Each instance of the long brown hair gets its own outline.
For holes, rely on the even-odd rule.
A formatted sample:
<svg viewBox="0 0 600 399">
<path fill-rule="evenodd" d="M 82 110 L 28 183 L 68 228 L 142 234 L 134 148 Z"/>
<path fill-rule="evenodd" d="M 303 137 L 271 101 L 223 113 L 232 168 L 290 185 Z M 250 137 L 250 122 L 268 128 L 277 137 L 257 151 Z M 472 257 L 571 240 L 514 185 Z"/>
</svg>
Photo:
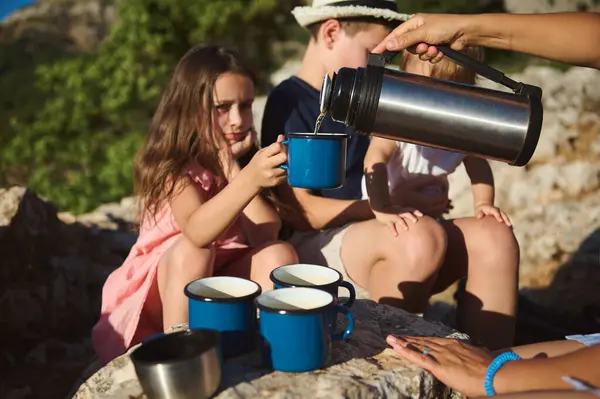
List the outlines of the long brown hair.
<svg viewBox="0 0 600 399">
<path fill-rule="evenodd" d="M 218 156 L 220 139 L 213 133 L 213 93 L 215 82 L 220 75 L 229 72 L 243 75 L 256 83 L 255 75 L 238 53 L 231 49 L 216 45 L 195 46 L 183 56 L 176 67 L 172 77 L 163 94 L 151 123 L 147 140 L 137 155 L 134 164 L 134 183 L 140 210 L 140 222 L 146 217 L 155 217 L 161 206 L 175 194 L 176 187 L 183 177 L 185 167 L 192 162 L 197 162 L 221 181 L 226 181 Z"/>
</svg>

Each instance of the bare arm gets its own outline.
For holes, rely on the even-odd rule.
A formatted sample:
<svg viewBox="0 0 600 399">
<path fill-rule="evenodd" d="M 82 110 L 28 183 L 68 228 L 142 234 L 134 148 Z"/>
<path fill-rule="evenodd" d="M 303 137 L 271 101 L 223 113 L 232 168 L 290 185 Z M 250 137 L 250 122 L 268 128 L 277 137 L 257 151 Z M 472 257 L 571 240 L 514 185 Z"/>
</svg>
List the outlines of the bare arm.
<svg viewBox="0 0 600 399">
<path fill-rule="evenodd" d="M 548 59 L 586 67 L 600 68 L 600 48 L 597 44 L 600 40 L 600 13 L 556 13 L 554 14 L 491 14 L 476 16 L 466 30 L 466 40 L 468 44 L 493 48 L 509 50 L 528 54 Z"/>
<path fill-rule="evenodd" d="M 494 201 L 495 193 L 493 175 L 491 168 L 487 160 L 475 157 L 466 157 L 463 162 L 472 184 L 474 209 L 474 216 L 479 219 L 488 216 L 493 216 L 498 222 L 503 223 L 510 227 L 513 224 L 507 214 L 494 205 Z"/>
<path fill-rule="evenodd" d="M 373 214 L 367 200 L 346 200 L 326 198 L 313 195 L 310 191 L 305 189 L 293 188 L 288 185 L 283 185 L 278 188 L 278 193 L 283 201 L 297 211 L 286 216 L 285 220 L 296 230 L 319 230 L 341 226 L 351 222 L 366 220 L 373 218 Z"/>
<path fill-rule="evenodd" d="M 202 197 L 190 179 L 186 177 L 178 184 L 177 193 L 170 201 L 171 208 L 176 222 L 185 236 L 197 247 L 206 247 L 213 242 L 230 227 L 244 209 L 258 193 L 261 188 L 250 179 L 242 178 L 233 179 L 226 187 L 210 200 L 203 202 Z"/>
<path fill-rule="evenodd" d="M 398 27 L 381 43 L 372 51 L 379 53 L 388 50 L 399 51 L 417 44 L 416 53 L 423 54 L 423 58 L 438 62 L 442 56 L 435 47 L 428 47 L 425 43 L 432 45 L 449 43 L 452 48 L 459 50 L 469 45 L 515 51 L 570 64 L 600 69 L 600 48 L 597 44 L 600 40 L 600 14 L 589 12 L 571 12 L 567 13 L 533 14 L 495 14 L 461 15 L 418 14 Z"/>
<path fill-rule="evenodd" d="M 506 363 L 497 373 L 494 379 L 494 388 L 497 393 L 503 393 L 559 389 L 571 389 L 573 388 L 562 380 L 562 376 L 569 376 L 580 380 L 597 387 L 600 386 L 600 345 L 589 346 L 565 355 L 543 359 L 533 359 L 510 362 Z"/>
<path fill-rule="evenodd" d="M 585 345 L 575 340 L 563 340 L 559 341 L 555 341 L 543 342 L 525 345 L 516 346 L 509 349 L 518 354 L 523 359 L 527 359 L 536 357 L 541 358 L 554 357 L 570 353 L 585 347 Z M 494 352 L 493 351 L 495 357 L 506 350 L 499 350 Z"/>
<path fill-rule="evenodd" d="M 471 181 L 473 192 L 473 201 L 475 210 L 482 205 L 494 205 L 494 183 L 492 170 L 487 160 L 481 158 L 471 157 L 466 157 L 463 162 L 466 171 Z"/>
<path fill-rule="evenodd" d="M 391 204 L 388 181 L 387 164 L 389 160 L 398 149 L 398 147 L 394 141 L 380 138 L 373 138 L 370 143 L 369 147 L 364 160 L 364 172 L 366 180 L 366 185 L 370 203 L 373 208 L 380 209 L 388 206 Z"/>
<path fill-rule="evenodd" d="M 241 218 L 244 231 L 250 245 L 257 246 L 269 241 L 276 240 L 281 228 L 281 221 L 276 211 L 263 199 L 261 195 L 256 195 L 243 210 L 243 214 Z M 238 163 L 234 161 L 231 165 L 229 174 L 229 178 L 232 179 L 240 173 L 241 169 Z"/>
<path fill-rule="evenodd" d="M 171 208 L 175 219 L 184 235 L 195 245 L 199 247 L 204 247 L 210 244 L 228 229 L 236 219 L 263 188 L 277 186 L 285 180 L 285 172 L 278 167 L 288 159 L 281 143 L 275 143 L 258 151 L 247 166 L 239 172 L 235 173 L 239 168 L 235 162 L 227 162 L 228 153 L 222 154 L 227 157 L 223 163 L 225 175 L 230 183 L 212 198 L 205 202 L 189 178 L 185 177 L 178 184 L 179 191 L 170 201 Z"/>
<path fill-rule="evenodd" d="M 430 337 L 408 337 L 396 338 L 388 335 L 387 341 L 395 351 L 407 360 L 429 371 L 443 383 L 469 397 L 483 396 L 484 392 L 484 382 L 487 371 L 495 355 L 486 350 L 455 340 Z M 579 380 L 596 387 L 600 386 L 600 367 L 598 367 L 600 356 L 600 345 L 585 347 L 569 353 L 548 358 L 537 358 L 506 362 L 494 376 L 493 384 L 494 390 L 499 394 L 518 392 L 554 390 L 573 390 L 572 386 L 563 381 L 564 376 Z M 431 356 L 423 356 L 424 347 L 430 348 Z"/>
<path fill-rule="evenodd" d="M 249 242 L 253 246 L 258 246 L 267 242 L 276 240 L 282 227 L 282 223 L 276 211 L 264 199 L 261 195 L 257 195 L 246 207 L 243 212 L 242 220 L 243 226 Z"/>
<path fill-rule="evenodd" d="M 567 399 L 594 399 L 598 397 L 589 392 L 578 392 L 570 390 L 558 390 L 556 391 L 528 392 L 522 393 L 504 394 L 497 396 L 500 399 Z"/>
</svg>

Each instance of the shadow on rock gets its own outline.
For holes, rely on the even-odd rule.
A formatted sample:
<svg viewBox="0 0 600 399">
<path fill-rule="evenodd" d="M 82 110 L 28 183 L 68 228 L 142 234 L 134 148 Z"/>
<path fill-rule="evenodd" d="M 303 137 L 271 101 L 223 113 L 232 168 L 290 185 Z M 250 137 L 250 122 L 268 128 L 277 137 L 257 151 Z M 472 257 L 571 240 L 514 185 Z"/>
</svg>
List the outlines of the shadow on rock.
<svg viewBox="0 0 600 399">
<path fill-rule="evenodd" d="M 520 295 L 517 328 L 517 344 L 523 344 L 542 341 L 563 339 L 565 335 L 576 334 L 584 334 L 600 332 L 600 269 L 600 229 L 597 229 L 584 240 L 568 261 L 561 265 L 549 286 L 544 288 L 522 290 Z"/>
</svg>

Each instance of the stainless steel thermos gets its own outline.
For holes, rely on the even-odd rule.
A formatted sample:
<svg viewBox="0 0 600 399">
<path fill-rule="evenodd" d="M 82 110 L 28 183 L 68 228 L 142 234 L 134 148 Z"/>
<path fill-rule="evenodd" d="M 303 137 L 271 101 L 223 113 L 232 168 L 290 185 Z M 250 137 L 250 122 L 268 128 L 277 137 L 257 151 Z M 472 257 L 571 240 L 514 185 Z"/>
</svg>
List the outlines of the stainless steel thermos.
<svg viewBox="0 0 600 399">
<path fill-rule="evenodd" d="M 459 152 L 520 166 L 527 164 L 535 151 L 541 131 L 543 113 L 541 88 L 512 80 L 499 71 L 445 46 L 437 46 L 448 58 L 465 67 L 473 68 L 476 73 L 511 89 L 513 93 L 446 81 L 385 68 L 385 64 L 393 59 L 398 53 L 370 54 L 367 68 L 342 68 L 331 77 L 325 76 L 320 95 L 321 111 L 329 114 L 332 119 L 355 129 L 359 133 Z"/>
</svg>

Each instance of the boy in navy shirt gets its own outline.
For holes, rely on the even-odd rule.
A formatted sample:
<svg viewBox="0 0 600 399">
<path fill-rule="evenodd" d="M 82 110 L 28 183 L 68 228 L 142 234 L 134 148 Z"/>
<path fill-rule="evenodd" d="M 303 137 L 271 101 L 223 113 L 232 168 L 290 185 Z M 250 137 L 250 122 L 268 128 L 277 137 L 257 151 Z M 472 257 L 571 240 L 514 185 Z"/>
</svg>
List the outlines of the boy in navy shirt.
<svg viewBox="0 0 600 399">
<path fill-rule="evenodd" d="M 461 225 L 458 221 L 443 225 L 431 217 L 414 212 L 408 231 L 399 231 L 397 238 L 389 232 L 389 228 L 375 221 L 368 200 L 362 200 L 361 181 L 363 174 L 363 160 L 369 145 L 369 137 L 362 136 L 327 117 L 321 127 L 320 132 L 352 134 L 348 144 L 345 186 L 338 189 L 317 191 L 281 186 L 278 191 L 281 199 L 296 210 L 283 215 L 286 227 L 292 230 L 288 240 L 295 248 L 302 263 L 320 264 L 336 269 L 349 281 L 368 290 L 371 299 L 422 314 L 432 293 L 442 291 L 471 270 L 473 264 L 483 264 L 474 278 L 470 275 L 466 290 L 479 293 L 489 289 L 499 272 L 504 276 L 512 272 L 514 287 L 499 312 L 507 315 L 493 325 L 486 325 L 482 309 L 487 311 L 486 303 L 476 298 L 462 306 L 469 315 L 461 327 L 474 338 L 493 348 L 512 344 L 514 323 L 514 304 L 516 296 L 516 272 L 518 264 L 518 247 L 511 232 L 498 232 L 496 221 L 479 221 L 480 225 Z M 263 116 L 261 142 L 264 147 L 275 141 L 278 134 L 312 132 L 319 113 L 319 93 L 324 76 L 336 72 L 342 67 L 365 67 L 369 52 L 390 33 L 391 29 L 410 17 L 397 12 L 396 0 L 357 0 L 351 1 L 315 0 L 312 6 L 297 7 L 292 11 L 299 24 L 309 30 L 310 38 L 299 72 L 280 84 L 270 93 Z M 448 208 L 447 186 L 431 177 L 406 183 L 400 195 L 391 199 L 405 212 L 405 206 L 418 207 L 425 215 L 442 215 Z M 421 194 L 420 188 L 439 184 L 441 195 Z M 471 248 L 464 243 L 474 233 L 485 248 Z M 502 248 L 497 251 L 490 250 L 491 242 Z M 482 226 L 490 240 L 482 239 Z M 477 278 L 487 274 L 489 278 Z"/>
<path fill-rule="evenodd" d="M 285 220 L 295 230 L 289 240 L 297 249 L 301 262 L 325 265 L 337 269 L 350 281 L 369 290 L 371 298 L 388 302 L 418 313 L 423 312 L 430 292 L 431 278 L 437 271 L 442 261 L 445 248 L 445 235 L 440 225 L 428 217 L 420 219 L 409 231 L 396 238 L 376 222 L 367 201 L 362 200 L 361 181 L 363 174 L 363 160 L 369 145 L 369 138 L 359 135 L 327 117 L 320 128 L 322 132 L 346 132 L 352 134 L 348 144 L 346 185 L 338 189 L 317 191 L 285 187 L 279 192 L 285 202 L 295 204 L 301 210 L 293 220 Z M 311 7 L 297 7 L 293 12 L 298 22 L 309 30 L 311 37 L 299 73 L 283 82 L 270 93 L 263 116 L 261 141 L 263 146 L 275 141 L 278 134 L 289 132 L 312 132 L 319 112 L 319 91 L 324 76 L 343 67 L 365 66 L 369 51 L 388 35 L 392 28 L 408 17 L 397 12 L 395 1 L 383 0 L 380 8 L 363 6 L 345 2 L 321 1 L 321 7 L 315 4 Z M 417 286 L 399 289 L 398 284 L 405 281 L 417 282 Z"/>
</svg>

